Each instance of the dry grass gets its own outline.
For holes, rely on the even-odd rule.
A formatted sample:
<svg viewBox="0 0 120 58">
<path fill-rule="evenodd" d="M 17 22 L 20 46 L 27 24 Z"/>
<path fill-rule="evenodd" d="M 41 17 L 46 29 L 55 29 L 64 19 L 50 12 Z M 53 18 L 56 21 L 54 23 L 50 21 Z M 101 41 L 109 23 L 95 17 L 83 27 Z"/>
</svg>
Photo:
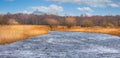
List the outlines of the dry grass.
<svg viewBox="0 0 120 58">
<path fill-rule="evenodd" d="M 56 28 L 54 29 L 58 31 L 63 31 L 76 32 L 85 32 L 98 33 L 110 34 L 113 35 L 120 36 L 120 27 L 106 27 L 108 28 L 100 27 L 81 27 L 77 26 L 77 27 L 68 28 L 65 26 L 59 26 Z"/>
<path fill-rule="evenodd" d="M 38 35 L 47 34 L 49 29 L 51 29 L 47 26 L 33 25 L 0 25 L 0 44 L 5 44 L 15 42 L 20 40 L 24 40 L 28 38 L 29 37 L 35 36 Z M 95 27 L 81 27 L 77 26 L 76 28 L 76 26 L 71 28 L 67 28 L 66 26 L 56 26 L 58 27 L 53 27 L 53 30 L 58 31 L 63 31 L 67 32 L 65 31 L 74 32 L 87 32 L 98 33 L 102 33 L 114 35 L 120 36 L 120 27 L 116 28 L 112 28 L 108 27 L 110 28 Z"/>
<path fill-rule="evenodd" d="M 12 43 L 13 42 L 26 39 L 29 37 L 35 36 L 38 35 L 47 34 L 48 32 L 48 27 L 44 26 L 30 25 L 4 25 L 0 26 L 0 44 Z"/>
</svg>

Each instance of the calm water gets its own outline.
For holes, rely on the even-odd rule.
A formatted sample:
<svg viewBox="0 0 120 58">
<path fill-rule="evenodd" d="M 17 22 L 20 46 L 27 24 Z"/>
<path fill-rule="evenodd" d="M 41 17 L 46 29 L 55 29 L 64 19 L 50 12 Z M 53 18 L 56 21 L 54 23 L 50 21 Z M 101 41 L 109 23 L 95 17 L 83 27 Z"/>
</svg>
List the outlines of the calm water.
<svg viewBox="0 0 120 58">
<path fill-rule="evenodd" d="M 0 45 L 0 58 L 120 58 L 120 37 L 108 35 L 106 34 L 89 33 L 75 32 L 62 32 L 50 31 L 50 33 L 46 35 L 39 36 L 33 37 L 29 39 L 22 41 L 17 42 L 10 44 L 4 45 Z"/>
</svg>

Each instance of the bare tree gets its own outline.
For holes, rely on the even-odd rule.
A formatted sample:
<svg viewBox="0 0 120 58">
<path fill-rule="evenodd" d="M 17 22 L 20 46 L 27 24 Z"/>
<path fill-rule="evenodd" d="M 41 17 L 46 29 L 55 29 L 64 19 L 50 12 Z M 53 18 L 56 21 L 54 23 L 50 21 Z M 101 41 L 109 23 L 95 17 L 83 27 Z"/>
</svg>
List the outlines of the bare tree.
<svg viewBox="0 0 120 58">
<path fill-rule="evenodd" d="M 76 25 L 76 21 L 75 17 L 66 17 L 65 22 L 69 29 L 70 27 L 71 29 L 71 27 Z"/>
<path fill-rule="evenodd" d="M 47 26 L 48 24 L 51 29 L 52 31 L 54 26 L 54 28 L 60 23 L 55 19 L 51 19 L 47 18 L 43 21 L 47 24 Z"/>
<path fill-rule="evenodd" d="M 7 23 L 9 24 L 7 25 L 19 25 L 19 23 L 14 19 L 9 19 Z"/>
<path fill-rule="evenodd" d="M 0 16 L 0 24 L 3 25 L 7 25 L 7 21 L 9 21 L 3 17 L 5 16 Z"/>
<path fill-rule="evenodd" d="M 93 21 L 89 19 L 84 19 L 81 24 L 82 24 L 83 27 L 90 27 L 94 26 Z"/>
<path fill-rule="evenodd" d="M 2 24 L 3 17 L 1 15 L 0 18 L 0 24 Z"/>
</svg>

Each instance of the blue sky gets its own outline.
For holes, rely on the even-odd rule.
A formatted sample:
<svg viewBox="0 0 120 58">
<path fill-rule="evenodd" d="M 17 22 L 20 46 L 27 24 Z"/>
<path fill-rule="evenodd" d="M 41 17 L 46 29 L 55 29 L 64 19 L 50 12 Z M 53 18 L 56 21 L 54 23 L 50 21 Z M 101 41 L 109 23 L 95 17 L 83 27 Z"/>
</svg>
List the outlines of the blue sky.
<svg viewBox="0 0 120 58">
<path fill-rule="evenodd" d="M 20 13 L 18 12 L 25 13 L 32 13 L 37 10 L 38 11 L 45 13 L 53 14 L 57 14 L 56 13 L 60 15 L 73 15 L 75 16 L 83 14 L 92 15 L 105 15 L 109 14 L 116 15 L 120 15 L 120 0 L 0 0 L 0 13 L 3 14 L 8 13 L 6 12 L 15 13 Z"/>
</svg>

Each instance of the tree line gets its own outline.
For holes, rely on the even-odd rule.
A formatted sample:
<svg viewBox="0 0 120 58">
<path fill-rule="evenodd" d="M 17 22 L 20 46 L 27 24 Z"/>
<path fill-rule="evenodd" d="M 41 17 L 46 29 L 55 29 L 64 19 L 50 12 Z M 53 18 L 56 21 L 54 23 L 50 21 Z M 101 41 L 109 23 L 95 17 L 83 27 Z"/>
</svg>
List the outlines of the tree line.
<svg viewBox="0 0 120 58">
<path fill-rule="evenodd" d="M 59 25 L 71 27 L 74 26 L 89 27 L 97 26 L 106 27 L 120 27 L 120 15 L 113 16 L 111 15 L 101 16 L 95 15 L 97 16 L 81 16 L 83 15 L 79 16 L 64 16 L 50 15 L 45 14 L 43 15 L 28 14 L 19 13 L 15 14 L 8 13 L 4 15 L 0 15 L 0 25 L 12 25 L 16 24 L 27 25 L 49 25 L 50 27 Z"/>
</svg>

